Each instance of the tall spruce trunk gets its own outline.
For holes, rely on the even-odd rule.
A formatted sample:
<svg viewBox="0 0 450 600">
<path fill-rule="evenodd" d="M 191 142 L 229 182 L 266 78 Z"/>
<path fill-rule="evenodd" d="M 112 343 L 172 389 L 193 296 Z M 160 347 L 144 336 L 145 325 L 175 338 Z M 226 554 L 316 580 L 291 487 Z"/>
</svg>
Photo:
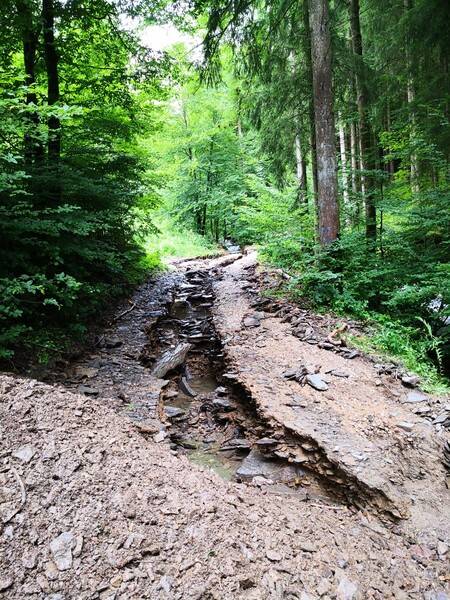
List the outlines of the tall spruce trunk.
<svg viewBox="0 0 450 600">
<path fill-rule="evenodd" d="M 374 168 L 374 152 L 372 146 L 372 134 L 371 127 L 367 112 L 369 101 L 369 97 L 368 90 L 364 75 L 361 72 L 361 67 L 363 60 L 363 51 L 360 21 L 360 7 L 359 0 L 351 0 L 350 20 L 351 24 L 351 32 L 353 53 L 360 59 L 361 64 L 356 66 L 355 71 L 355 76 L 360 136 L 359 135 L 362 174 L 361 175 L 361 185 L 364 195 L 366 219 L 366 235 L 369 240 L 375 240 L 377 235 L 376 226 L 375 185 L 370 173 Z"/>
<path fill-rule="evenodd" d="M 21 31 L 25 74 L 24 83 L 27 88 L 26 97 L 26 103 L 28 106 L 37 105 L 37 97 L 35 91 L 31 87 L 36 81 L 35 71 L 36 65 L 36 54 L 40 28 L 34 22 L 31 4 L 28 0 L 16 0 L 16 9 L 19 21 Z M 39 117 L 37 111 L 31 111 L 27 113 L 27 124 L 24 136 L 24 154 L 25 164 L 28 170 L 34 165 L 32 164 L 43 156 L 43 148 L 37 136 L 37 128 L 39 124 Z"/>
<path fill-rule="evenodd" d="M 339 234 L 339 216 L 334 116 L 333 112 L 332 59 L 329 10 L 328 0 L 309 0 L 309 19 L 311 35 L 311 49 L 315 126 L 317 153 L 318 190 L 317 198 L 319 243 L 325 246 L 335 241 Z"/>
<path fill-rule="evenodd" d="M 44 44 L 44 54 L 47 78 L 47 97 L 49 106 L 56 104 L 59 100 L 60 95 L 59 88 L 58 57 L 55 40 L 54 22 L 55 20 L 55 9 L 54 0 L 43 0 L 42 7 L 42 17 Z M 48 154 L 49 162 L 58 163 L 60 158 L 61 150 L 61 140 L 60 121 L 57 116 L 50 116 L 48 120 L 48 127 L 49 131 L 48 142 Z"/>
</svg>

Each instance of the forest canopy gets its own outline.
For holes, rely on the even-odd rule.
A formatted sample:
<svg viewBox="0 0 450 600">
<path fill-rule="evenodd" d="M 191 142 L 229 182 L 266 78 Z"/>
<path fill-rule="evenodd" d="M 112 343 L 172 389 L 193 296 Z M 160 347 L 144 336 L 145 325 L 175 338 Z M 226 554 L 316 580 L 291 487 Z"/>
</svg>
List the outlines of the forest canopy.
<svg viewBox="0 0 450 600">
<path fill-rule="evenodd" d="M 89 320 L 159 263 L 155 249 L 163 211 L 165 219 L 201 236 L 207 249 L 226 240 L 257 245 L 263 259 L 291 274 L 285 294 L 312 307 L 362 319 L 375 325 L 372 343 L 388 354 L 399 355 L 422 372 L 448 373 L 450 360 L 450 131 L 449 38 L 450 6 L 446 0 L 263 0 L 231 3 L 220 0 L 197 0 L 191 3 L 159 3 L 146 0 L 5 0 L 0 10 L 0 202 L 1 254 L 0 353 L 4 359 L 14 362 L 22 350 L 36 352 L 44 358 L 61 347 L 61 340 L 85 333 Z M 143 30 L 153 23 L 165 23 L 180 34 L 178 42 L 157 52 L 144 43 Z"/>
</svg>

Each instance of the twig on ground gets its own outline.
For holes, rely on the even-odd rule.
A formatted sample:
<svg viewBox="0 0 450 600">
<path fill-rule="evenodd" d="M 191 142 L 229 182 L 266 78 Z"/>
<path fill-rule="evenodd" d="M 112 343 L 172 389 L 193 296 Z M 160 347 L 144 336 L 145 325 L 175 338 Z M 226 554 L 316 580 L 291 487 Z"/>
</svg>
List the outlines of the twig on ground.
<svg viewBox="0 0 450 600">
<path fill-rule="evenodd" d="M 136 303 L 134 302 L 131 307 L 127 309 L 115 317 L 113 318 L 112 322 L 116 322 L 117 321 L 127 314 L 131 312 L 136 306 Z"/>
</svg>

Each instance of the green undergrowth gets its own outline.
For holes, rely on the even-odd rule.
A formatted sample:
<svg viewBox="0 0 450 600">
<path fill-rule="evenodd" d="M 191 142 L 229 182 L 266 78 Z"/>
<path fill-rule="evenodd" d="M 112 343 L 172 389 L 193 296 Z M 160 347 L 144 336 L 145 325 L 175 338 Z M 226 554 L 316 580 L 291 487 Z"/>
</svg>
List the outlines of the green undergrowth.
<svg viewBox="0 0 450 600">
<path fill-rule="evenodd" d="M 184 258 L 205 257 L 214 255 L 218 253 L 218 247 L 202 236 L 188 228 L 184 228 L 181 224 L 174 222 L 166 215 L 160 214 L 154 219 L 154 223 L 158 230 L 158 233 L 153 233 L 147 237 L 144 246 L 149 261 L 154 260 L 156 264 L 158 260 L 163 261 L 175 257 Z"/>
<path fill-rule="evenodd" d="M 430 393 L 442 394 L 450 392 L 450 381 L 442 375 L 433 360 L 433 356 L 436 352 L 433 340 L 426 336 L 418 337 L 417 331 L 385 318 L 381 320 L 378 315 L 374 315 L 367 323 L 368 334 L 358 336 L 347 336 L 351 345 L 369 354 L 376 354 L 383 361 L 391 361 L 400 363 L 410 372 L 417 374 L 421 379 L 421 388 Z"/>
</svg>

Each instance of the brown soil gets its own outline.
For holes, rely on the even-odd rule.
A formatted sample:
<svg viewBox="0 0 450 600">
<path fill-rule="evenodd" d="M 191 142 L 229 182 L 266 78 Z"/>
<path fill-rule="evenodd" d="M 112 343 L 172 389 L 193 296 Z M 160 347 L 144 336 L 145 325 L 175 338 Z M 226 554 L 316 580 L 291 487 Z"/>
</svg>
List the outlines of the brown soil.
<svg viewBox="0 0 450 600">
<path fill-rule="evenodd" d="M 380 376 L 370 361 L 360 357 L 350 360 L 292 336 L 292 324 L 268 312 L 255 315 L 259 325 L 243 326 L 243 318 L 263 312 L 250 306 L 257 300 L 262 273 L 252 270 L 256 259 L 251 253 L 227 267 L 230 257 L 180 263 L 176 272 L 139 289 L 133 300 L 137 306 L 111 326 L 96 348 L 48 379 L 62 383 L 53 385 L 7 375 L 0 376 L 0 517 L 1 521 L 0 594 L 4 598 L 93 599 L 302 599 L 404 599 L 445 600 L 448 583 L 448 518 L 449 496 L 439 450 L 448 433 L 414 414 L 402 400 L 408 390 L 389 376 Z M 168 421 L 162 410 L 187 372 L 173 371 L 164 381 L 151 375 L 152 361 L 175 344 L 180 331 L 166 328 L 164 320 L 180 275 L 185 271 L 206 270 L 215 280 L 214 323 L 225 354 L 216 377 L 221 385 L 229 380 L 228 396 L 236 409 L 218 423 L 207 407 L 216 397 L 206 390 L 195 397 L 182 426 Z M 171 439 L 171 432 L 190 428 L 194 411 L 198 413 L 195 435 L 214 435 L 222 441 L 235 422 L 253 447 L 262 436 L 272 436 L 276 443 L 272 450 L 284 464 L 299 464 L 310 474 L 290 488 L 256 478 L 245 483 L 224 480 L 211 470 L 195 465 Z M 322 392 L 284 377 L 283 372 L 301 363 L 320 365 L 320 376 L 332 368 L 348 372 L 349 378 L 326 375 L 328 390 Z M 206 354 L 199 343 L 187 361 L 190 371 L 202 373 Z M 315 478 L 337 497 L 304 493 Z M 400 422 L 410 423 L 411 432 L 398 427 Z"/>
</svg>

